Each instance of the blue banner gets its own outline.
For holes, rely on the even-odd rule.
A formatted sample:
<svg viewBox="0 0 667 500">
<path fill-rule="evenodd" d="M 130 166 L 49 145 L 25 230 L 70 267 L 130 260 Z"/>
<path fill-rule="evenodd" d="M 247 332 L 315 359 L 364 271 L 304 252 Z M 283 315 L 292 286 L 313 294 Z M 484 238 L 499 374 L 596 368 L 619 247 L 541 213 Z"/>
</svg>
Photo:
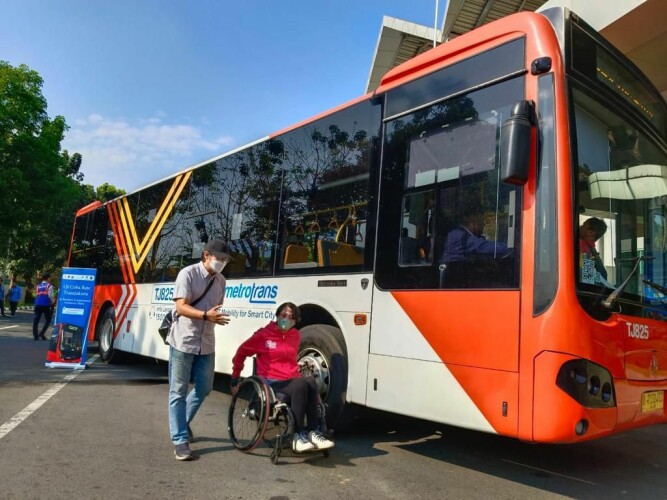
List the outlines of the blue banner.
<svg viewBox="0 0 667 500">
<path fill-rule="evenodd" d="M 78 268 L 63 268 L 61 277 L 57 303 L 55 323 L 52 332 L 45 367 L 65 367 L 79 369 L 83 369 L 86 365 L 88 331 L 96 278 L 96 269 Z"/>
</svg>

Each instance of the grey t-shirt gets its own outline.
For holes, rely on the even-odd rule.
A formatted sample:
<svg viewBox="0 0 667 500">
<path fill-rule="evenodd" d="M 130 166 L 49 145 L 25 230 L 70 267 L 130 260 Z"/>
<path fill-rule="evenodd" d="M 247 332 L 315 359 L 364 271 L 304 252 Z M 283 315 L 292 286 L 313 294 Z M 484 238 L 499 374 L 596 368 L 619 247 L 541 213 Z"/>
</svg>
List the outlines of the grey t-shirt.
<svg viewBox="0 0 667 500">
<path fill-rule="evenodd" d="M 210 275 L 201 261 L 199 263 L 188 266 L 182 269 L 176 278 L 174 294 L 174 299 L 185 298 L 191 303 L 203 294 L 210 279 L 215 281 L 204 297 L 193 307 L 203 312 L 223 303 L 226 281 L 222 274 Z M 214 323 L 200 319 L 191 319 L 174 313 L 174 321 L 166 341 L 177 350 L 192 354 L 209 354 L 215 352 Z"/>
</svg>

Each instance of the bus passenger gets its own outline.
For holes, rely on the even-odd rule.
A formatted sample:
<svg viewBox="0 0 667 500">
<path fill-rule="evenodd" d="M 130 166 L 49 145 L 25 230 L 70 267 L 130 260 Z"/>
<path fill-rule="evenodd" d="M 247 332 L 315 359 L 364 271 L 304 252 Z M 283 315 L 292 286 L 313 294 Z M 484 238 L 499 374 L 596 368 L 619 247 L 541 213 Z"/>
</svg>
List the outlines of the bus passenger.
<svg viewBox="0 0 667 500">
<path fill-rule="evenodd" d="M 174 453 L 177 460 L 190 460 L 192 455 L 189 445 L 193 438 L 190 424 L 204 400 L 211 391 L 214 377 L 215 355 L 214 325 L 226 325 L 229 321 L 229 317 L 221 312 L 220 308 L 224 298 L 226 282 L 221 273 L 227 263 L 231 260 L 227 244 L 221 240 L 213 239 L 206 244 L 202 253 L 200 262 L 186 267 L 179 272 L 175 282 L 174 297 L 176 312 L 167 340 L 170 345 L 169 362 L 169 422 L 171 438 L 174 445 Z M 188 394 L 189 384 L 192 380 L 193 387 Z"/>
<path fill-rule="evenodd" d="M 293 326 L 300 321 L 300 310 L 294 303 L 286 302 L 277 307 L 276 319 L 257 331 L 239 347 L 232 361 L 233 367 L 231 382 L 232 395 L 238 392 L 239 377 L 244 365 L 245 357 L 256 356 L 257 375 L 265 378 L 275 393 L 283 393 L 289 397 L 289 404 L 295 419 L 295 432 L 292 444 L 293 452 L 303 452 L 315 449 L 326 449 L 334 447 L 334 442 L 326 438 L 319 429 L 318 406 L 319 398 L 316 381 L 311 377 L 305 378 L 301 376 L 297 359 L 301 333 Z"/>
<path fill-rule="evenodd" d="M 591 217 L 582 224 L 579 229 L 579 249 L 581 258 L 580 261 L 582 265 L 582 273 L 584 273 L 583 267 L 586 260 L 593 261 L 595 272 L 596 270 L 605 281 L 607 278 L 607 271 L 597 250 L 595 243 L 599 239 L 607 232 L 607 224 L 602 220 L 595 217 Z M 589 279 L 583 277 L 582 281 L 589 282 Z"/>
<path fill-rule="evenodd" d="M 465 261 L 472 257 L 477 257 L 498 258 L 506 256 L 510 250 L 506 244 L 499 242 L 488 240 L 484 237 L 482 233 L 484 226 L 484 216 L 480 213 L 469 213 L 463 216 L 463 223 L 449 232 L 446 237 L 444 248 L 441 260 L 444 264 L 455 262 L 460 262 Z"/>
</svg>

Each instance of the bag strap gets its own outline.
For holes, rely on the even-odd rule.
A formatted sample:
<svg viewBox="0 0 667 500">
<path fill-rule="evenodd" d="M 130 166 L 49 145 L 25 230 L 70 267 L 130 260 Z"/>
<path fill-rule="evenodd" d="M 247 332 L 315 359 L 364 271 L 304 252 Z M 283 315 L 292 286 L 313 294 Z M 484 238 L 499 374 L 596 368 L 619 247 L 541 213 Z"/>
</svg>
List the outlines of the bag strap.
<svg viewBox="0 0 667 500">
<path fill-rule="evenodd" d="M 215 280 L 215 276 L 211 278 L 206 288 L 202 294 L 194 301 L 190 304 L 190 305 L 194 307 L 207 293 Z"/>
</svg>

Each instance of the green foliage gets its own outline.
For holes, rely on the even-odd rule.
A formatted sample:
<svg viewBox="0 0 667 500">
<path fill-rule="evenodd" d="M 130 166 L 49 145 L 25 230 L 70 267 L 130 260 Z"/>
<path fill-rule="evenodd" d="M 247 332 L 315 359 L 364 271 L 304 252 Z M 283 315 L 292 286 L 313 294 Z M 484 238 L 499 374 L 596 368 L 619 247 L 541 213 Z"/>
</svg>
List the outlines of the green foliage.
<svg viewBox="0 0 667 500">
<path fill-rule="evenodd" d="M 122 192 L 106 183 L 95 191 L 92 186 L 82 184 L 83 175 L 80 171 L 83 159 L 79 152 L 71 155 L 66 151 L 61 151 L 61 143 L 68 128 L 64 116 L 48 117 L 46 100 L 42 94 L 43 81 L 39 74 L 24 65 L 14 67 L 0 60 L 0 194 L 0 255 L 11 274 L 21 274 L 28 280 L 38 272 L 47 270 L 53 271 L 66 261 L 75 210 L 99 198 L 106 202 L 111 193 Z"/>
<path fill-rule="evenodd" d="M 107 183 L 103 183 L 102 185 L 98 186 L 95 192 L 96 194 L 96 199 L 104 203 L 105 202 L 110 201 L 127 193 L 124 190 L 116 188 L 116 187 Z"/>
</svg>

